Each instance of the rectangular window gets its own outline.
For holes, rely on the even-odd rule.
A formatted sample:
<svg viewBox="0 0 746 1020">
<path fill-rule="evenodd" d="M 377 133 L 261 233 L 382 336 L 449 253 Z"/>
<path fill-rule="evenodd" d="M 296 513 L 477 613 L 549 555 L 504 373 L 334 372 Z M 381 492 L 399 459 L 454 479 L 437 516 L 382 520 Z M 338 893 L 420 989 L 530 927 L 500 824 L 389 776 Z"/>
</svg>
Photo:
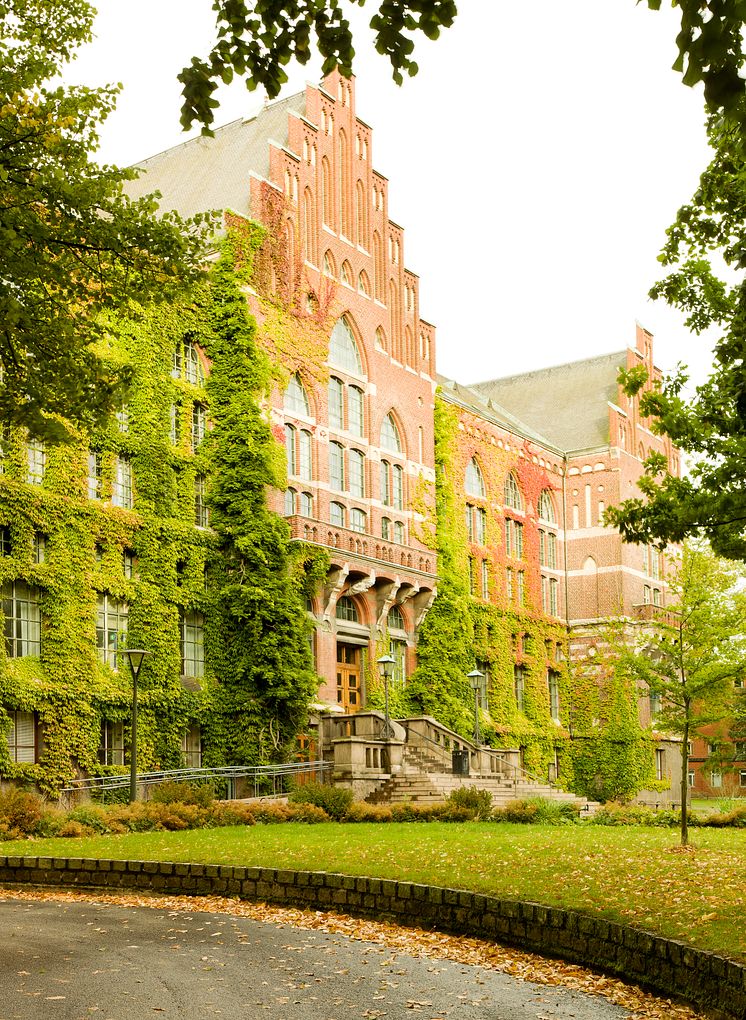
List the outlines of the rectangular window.
<svg viewBox="0 0 746 1020">
<path fill-rule="evenodd" d="M 517 559 L 523 559 L 523 526 L 521 523 L 513 521 L 514 529 L 513 527 L 514 535 L 514 557 Z"/>
<path fill-rule="evenodd" d="M 483 600 L 489 598 L 489 574 L 488 563 L 486 559 L 481 560 L 481 592 Z"/>
<path fill-rule="evenodd" d="M 546 561 L 547 559 L 546 566 L 552 569 L 556 569 L 557 565 L 557 538 L 556 534 L 549 532 L 546 537 Z"/>
<path fill-rule="evenodd" d="M 396 683 L 404 685 L 407 679 L 406 662 L 407 642 L 402 640 L 391 640 L 390 654 L 395 660 L 395 664 L 393 668 L 392 680 Z"/>
<path fill-rule="evenodd" d="M 385 540 L 390 540 L 391 532 L 391 522 L 389 518 L 384 517 L 381 521 L 381 537 Z"/>
<path fill-rule="evenodd" d="M 653 721 L 659 715 L 661 708 L 661 698 L 659 694 L 650 690 L 649 697 L 649 705 L 651 721 Z"/>
<path fill-rule="evenodd" d="M 305 517 L 312 518 L 313 516 L 313 496 L 309 493 L 304 492 L 300 494 L 300 514 Z"/>
<path fill-rule="evenodd" d="M 646 606 L 651 603 L 651 590 L 650 586 L 646 585 L 643 588 L 643 602 Z"/>
<path fill-rule="evenodd" d="M 182 354 L 181 345 L 178 345 L 176 349 L 174 350 L 172 359 L 171 376 L 172 378 L 180 380 L 182 375 Z"/>
<path fill-rule="evenodd" d="M 115 471 L 114 482 L 112 492 L 112 505 L 127 509 L 131 509 L 133 505 L 132 474 L 131 463 L 126 457 L 117 456 L 115 459 Z"/>
<path fill-rule="evenodd" d="M 40 532 L 36 532 L 33 537 L 32 542 L 32 556 L 34 564 L 41 564 L 45 562 L 46 558 L 46 536 Z"/>
<path fill-rule="evenodd" d="M 516 590 L 516 595 L 518 605 L 523 605 L 525 601 L 525 576 L 524 571 L 517 571 L 516 576 L 517 583 Z"/>
<path fill-rule="evenodd" d="M 475 595 L 476 593 L 476 566 L 474 557 L 469 556 L 468 560 L 469 580 L 469 588 L 470 594 Z"/>
<path fill-rule="evenodd" d="M 186 611 L 182 618 L 182 675 L 191 678 L 202 678 L 204 674 L 204 618 L 201 613 L 194 611 Z"/>
<path fill-rule="evenodd" d="M 366 515 L 363 511 L 357 508 L 352 508 L 350 515 L 350 529 L 355 532 L 360 533 L 365 533 L 367 529 Z"/>
<path fill-rule="evenodd" d="M 656 770 L 656 781 L 663 781 L 666 777 L 666 772 L 665 751 L 659 748 L 655 750 Z"/>
<path fill-rule="evenodd" d="M 328 393 L 329 395 L 329 427 L 341 430 L 344 428 L 344 408 L 343 399 L 344 387 L 342 382 L 335 378 L 330 378 Z"/>
<path fill-rule="evenodd" d="M 344 506 L 336 502 L 331 502 L 330 507 L 330 523 L 335 526 L 341 527 L 345 527 L 345 510 Z"/>
<path fill-rule="evenodd" d="M 549 614 L 553 616 L 558 616 L 558 597 L 559 583 L 556 578 L 549 578 Z"/>
<path fill-rule="evenodd" d="M 517 709 L 522 712 L 524 709 L 524 695 L 525 683 L 523 666 L 515 664 L 514 667 L 514 693 Z"/>
<path fill-rule="evenodd" d="M 739 775 L 739 786 L 743 788 L 746 787 L 746 770 L 740 770 Z"/>
<path fill-rule="evenodd" d="M 101 734 L 99 752 L 99 763 L 103 765 L 117 765 L 121 766 L 125 764 L 125 730 L 123 722 L 115 722 L 103 720 L 101 724 Z"/>
<path fill-rule="evenodd" d="M 508 601 L 512 602 L 514 598 L 514 572 L 512 568 L 506 568 L 506 593 Z"/>
<path fill-rule="evenodd" d="M 27 483 L 41 485 L 44 478 L 46 466 L 46 453 L 44 445 L 40 440 L 34 439 L 29 439 L 27 447 Z"/>
<path fill-rule="evenodd" d="M 513 553 L 513 522 L 511 518 L 506 518 L 504 523 L 505 537 L 505 552 L 507 557 L 512 557 Z"/>
<path fill-rule="evenodd" d="M 10 718 L 10 729 L 8 733 L 8 747 L 11 760 L 18 763 L 35 763 L 37 755 L 36 737 L 37 727 L 37 721 L 34 713 L 10 710 L 8 714 Z"/>
<path fill-rule="evenodd" d="M 12 543 L 11 532 L 9 526 L 5 525 L 0 526 L 0 555 L 5 556 L 12 555 Z"/>
<path fill-rule="evenodd" d="M 205 409 L 200 403 L 194 403 L 192 410 L 191 437 L 191 443 L 192 453 L 196 451 L 203 440 L 205 435 L 206 425 L 206 414 Z"/>
<path fill-rule="evenodd" d="M 401 545 L 405 544 L 405 527 L 402 522 L 396 521 L 393 526 L 393 538 L 394 542 Z"/>
<path fill-rule="evenodd" d="M 350 432 L 357 436 L 362 436 L 364 432 L 363 393 L 358 387 L 350 386 L 348 390 L 348 427 Z"/>
<path fill-rule="evenodd" d="M 201 385 L 203 382 L 203 373 L 198 351 L 196 346 L 193 341 L 185 340 L 183 345 L 184 353 L 184 377 L 188 383 L 195 385 Z"/>
<path fill-rule="evenodd" d="M 546 559 L 547 556 L 546 545 L 547 536 L 544 530 L 539 529 L 539 560 L 540 566 L 547 566 Z"/>
<path fill-rule="evenodd" d="M 129 432 L 129 411 L 127 406 L 124 406 L 117 411 L 115 415 L 118 429 L 121 433 L 125 434 Z"/>
<path fill-rule="evenodd" d="M 696 774 L 694 770 L 689 770 L 687 778 L 688 780 L 688 787 L 693 788 L 695 784 L 695 780 Z"/>
<path fill-rule="evenodd" d="M 2 590 L 6 654 L 11 658 L 40 655 L 41 635 L 41 621 L 38 590 L 18 580 L 4 585 Z"/>
<path fill-rule="evenodd" d="M 654 588 L 652 592 L 652 597 L 653 605 L 659 607 L 661 606 L 661 592 L 659 588 Z"/>
<path fill-rule="evenodd" d="M 329 443 L 329 483 L 331 489 L 339 492 L 344 491 L 344 449 L 340 444 L 334 443 Z"/>
<path fill-rule="evenodd" d="M 103 594 L 98 596 L 96 633 L 97 641 L 97 652 L 99 661 L 110 666 L 113 670 L 117 671 L 117 654 L 120 647 L 126 647 L 126 637 L 128 626 L 128 605 L 117 601 L 107 594 Z"/>
<path fill-rule="evenodd" d="M 474 537 L 476 542 L 483 546 L 486 544 L 486 521 L 487 517 L 486 512 L 483 508 L 477 507 L 475 510 L 475 518 Z"/>
<path fill-rule="evenodd" d="M 135 554 L 130 550 L 124 549 L 122 556 L 122 564 L 124 577 L 129 580 L 133 579 L 135 575 Z"/>
<path fill-rule="evenodd" d="M 312 471 L 312 438 L 311 433 L 306 430 L 301 430 L 299 436 L 299 470 L 298 477 L 305 480 L 311 480 L 313 476 Z"/>
<path fill-rule="evenodd" d="M 196 527 L 207 528 L 209 525 L 209 511 L 206 500 L 206 481 L 204 476 L 196 475 L 194 485 L 194 518 Z"/>
<path fill-rule="evenodd" d="M 286 424 L 285 429 L 286 463 L 288 476 L 296 476 L 298 465 L 296 443 L 296 430 L 292 425 Z"/>
<path fill-rule="evenodd" d="M 473 543 L 474 539 L 473 512 L 474 508 L 467 504 L 465 508 L 465 521 L 468 541 Z"/>
<path fill-rule="evenodd" d="M 186 768 L 202 768 L 202 753 L 201 730 L 199 724 L 191 724 L 184 733 L 182 740 L 182 751 L 184 762 Z"/>
<path fill-rule="evenodd" d="M 550 713 L 553 720 L 560 721 L 559 692 L 559 674 L 553 670 L 547 670 L 547 680 L 549 697 Z"/>
<path fill-rule="evenodd" d="M 402 467 L 398 465 L 393 465 L 392 469 L 393 483 L 393 505 L 395 509 L 403 510 L 404 506 L 404 472 Z"/>
<path fill-rule="evenodd" d="M 169 420 L 169 440 L 172 446 L 178 446 L 180 439 L 180 405 L 173 403 L 170 405 Z"/>
<path fill-rule="evenodd" d="M 103 467 L 103 459 L 101 453 L 91 451 L 88 455 L 88 498 L 93 499 L 100 499 L 102 495 Z"/>
<path fill-rule="evenodd" d="M 358 498 L 364 498 L 365 494 L 365 484 L 364 473 L 365 459 L 363 454 L 355 449 L 349 452 L 349 485 L 351 496 Z"/>
<path fill-rule="evenodd" d="M 716 788 L 722 788 L 722 774 L 717 771 L 710 771 L 710 783 L 711 787 Z"/>
</svg>

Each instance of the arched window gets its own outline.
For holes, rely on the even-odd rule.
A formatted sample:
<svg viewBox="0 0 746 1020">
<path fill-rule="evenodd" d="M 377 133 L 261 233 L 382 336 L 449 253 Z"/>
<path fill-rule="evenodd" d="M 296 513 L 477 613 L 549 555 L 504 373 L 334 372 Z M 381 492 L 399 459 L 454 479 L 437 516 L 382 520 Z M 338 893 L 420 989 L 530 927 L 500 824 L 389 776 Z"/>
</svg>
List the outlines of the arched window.
<svg viewBox="0 0 746 1020">
<path fill-rule="evenodd" d="M 310 408 L 307 394 L 298 374 L 291 376 L 286 389 L 284 397 L 284 411 L 290 414 L 310 417 Z"/>
<path fill-rule="evenodd" d="M 505 506 L 517 511 L 523 511 L 523 500 L 516 480 L 514 475 L 511 472 L 506 479 L 504 489 L 504 498 Z"/>
<path fill-rule="evenodd" d="M 353 284 L 353 276 L 351 267 L 349 262 L 345 260 L 342 265 L 341 274 L 341 281 L 343 284 L 352 288 Z"/>
<path fill-rule="evenodd" d="M 403 522 L 396 521 L 393 526 L 394 542 L 403 545 L 405 542 L 405 530 Z"/>
<path fill-rule="evenodd" d="M 400 435 L 397 427 L 390 413 L 384 417 L 381 427 L 380 442 L 380 447 L 385 450 L 396 453 L 402 453 L 402 447 Z"/>
<path fill-rule="evenodd" d="M 392 606 L 388 614 L 388 629 L 405 630 L 405 625 L 403 615 L 401 609 L 397 606 Z"/>
<path fill-rule="evenodd" d="M 367 297 L 371 296 L 369 279 L 365 271 L 361 271 L 358 280 L 358 291 L 362 294 Z"/>
<path fill-rule="evenodd" d="M 360 533 L 365 533 L 367 530 L 367 522 L 365 512 L 357 508 L 352 508 L 350 515 L 350 530 Z"/>
<path fill-rule="evenodd" d="M 390 332 L 392 347 L 392 354 L 395 359 L 403 364 L 403 357 L 401 349 L 401 318 L 399 306 L 398 288 L 392 279 L 389 284 L 389 302 L 390 324 Z"/>
<path fill-rule="evenodd" d="M 374 295 L 377 300 L 383 302 L 384 298 L 384 270 L 383 247 L 382 241 L 378 232 L 374 232 L 373 239 L 374 271 Z"/>
<path fill-rule="evenodd" d="M 345 596 L 341 596 L 337 601 L 335 614 L 337 619 L 355 623 L 359 622 L 359 617 L 357 608 L 352 598 Z"/>
<path fill-rule="evenodd" d="M 540 519 L 552 524 L 556 524 L 556 518 L 552 499 L 549 490 L 545 489 L 540 494 L 538 505 L 538 515 Z"/>
<path fill-rule="evenodd" d="M 285 516 L 290 516 L 295 514 L 295 506 L 296 490 L 290 488 L 285 491 L 284 504 L 284 512 Z"/>
<path fill-rule="evenodd" d="M 349 177 L 350 168 L 349 163 L 347 138 L 344 131 L 340 130 L 338 138 L 338 147 L 339 157 L 338 170 L 340 190 L 340 219 L 341 233 L 348 238 L 353 237 L 350 228 L 350 200 Z"/>
<path fill-rule="evenodd" d="M 391 525 L 392 523 L 390 519 L 384 516 L 381 521 L 381 537 L 385 540 L 391 540 Z"/>
<path fill-rule="evenodd" d="M 302 492 L 299 499 L 300 505 L 300 513 L 302 516 L 312 518 L 313 516 L 313 498 L 312 494 L 306 492 Z"/>
<path fill-rule="evenodd" d="M 358 375 L 363 375 L 362 363 L 355 339 L 347 320 L 343 317 L 336 324 L 331 334 L 328 362 L 334 366 Z"/>
<path fill-rule="evenodd" d="M 336 272 L 333 259 L 331 254 L 328 250 L 324 255 L 323 266 L 323 270 L 324 274 L 332 278 L 336 278 Z"/>
<path fill-rule="evenodd" d="M 335 501 L 330 503 L 330 523 L 335 526 L 341 527 L 345 527 L 345 507 L 341 504 Z"/>
<path fill-rule="evenodd" d="M 465 490 L 467 494 L 481 499 L 485 498 L 486 492 L 483 476 L 480 468 L 475 458 L 472 458 L 467 466 L 465 476 Z"/>
<path fill-rule="evenodd" d="M 388 352 L 388 347 L 387 343 L 386 336 L 382 328 L 378 327 L 376 331 L 375 338 L 376 346 L 380 349 L 384 351 Z"/>
<path fill-rule="evenodd" d="M 286 448 L 287 470 L 288 475 L 296 475 L 297 471 L 296 429 L 291 425 L 285 424 L 285 442 Z"/>
<path fill-rule="evenodd" d="M 410 365 L 415 365 L 415 351 L 412 331 L 409 326 L 405 326 L 405 347 L 404 358 L 406 363 Z"/>
</svg>

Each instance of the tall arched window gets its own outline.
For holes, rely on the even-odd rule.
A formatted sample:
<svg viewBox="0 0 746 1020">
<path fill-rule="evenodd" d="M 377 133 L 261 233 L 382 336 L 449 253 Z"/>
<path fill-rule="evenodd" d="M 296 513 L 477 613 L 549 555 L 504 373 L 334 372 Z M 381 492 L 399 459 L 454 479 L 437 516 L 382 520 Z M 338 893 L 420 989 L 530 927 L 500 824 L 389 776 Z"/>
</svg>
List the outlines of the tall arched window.
<svg viewBox="0 0 746 1020">
<path fill-rule="evenodd" d="M 381 449 L 396 453 L 402 453 L 402 444 L 398 428 L 390 413 L 384 417 L 381 427 L 380 442 Z"/>
<path fill-rule="evenodd" d="M 505 506 L 517 511 L 523 511 L 523 500 L 515 477 L 511 472 L 506 479 L 504 489 L 504 498 Z"/>
<path fill-rule="evenodd" d="M 284 395 L 284 411 L 290 414 L 310 417 L 310 407 L 306 391 L 298 375 L 294 374 L 290 379 Z"/>
<path fill-rule="evenodd" d="M 340 130 L 338 138 L 338 146 L 339 160 L 338 165 L 340 204 L 340 232 L 349 238 L 353 235 L 350 227 L 350 201 L 348 144 L 345 132 Z"/>
<path fill-rule="evenodd" d="M 467 466 L 465 476 L 465 490 L 467 494 L 484 500 L 486 493 L 483 476 L 480 468 L 475 458 L 472 458 Z"/>
<path fill-rule="evenodd" d="M 390 320 L 391 352 L 393 357 L 403 364 L 403 357 L 401 349 L 401 332 L 400 327 L 401 323 L 398 296 L 398 288 L 392 279 L 389 285 L 389 308 Z"/>
<path fill-rule="evenodd" d="M 556 524 L 556 519 L 553 502 L 549 490 L 545 489 L 540 494 L 538 505 L 538 515 L 540 519 L 552 524 Z"/>
<path fill-rule="evenodd" d="M 361 357 L 351 327 L 343 316 L 336 324 L 331 334 L 328 362 L 331 365 L 360 376 L 363 372 Z"/>
<path fill-rule="evenodd" d="M 412 331 L 409 326 L 405 326 L 405 348 L 404 357 L 407 365 L 415 365 L 415 351 Z"/>
</svg>

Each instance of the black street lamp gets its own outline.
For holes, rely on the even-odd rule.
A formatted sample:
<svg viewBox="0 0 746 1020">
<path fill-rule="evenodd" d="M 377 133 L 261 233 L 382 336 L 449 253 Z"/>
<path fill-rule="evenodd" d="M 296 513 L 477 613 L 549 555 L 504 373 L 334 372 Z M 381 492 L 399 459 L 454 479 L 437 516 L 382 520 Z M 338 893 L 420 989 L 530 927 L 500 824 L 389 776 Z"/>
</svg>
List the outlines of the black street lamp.
<svg viewBox="0 0 746 1020">
<path fill-rule="evenodd" d="M 468 673 L 467 677 L 474 692 L 474 740 L 477 747 L 481 744 L 481 735 L 479 721 L 479 694 L 485 674 L 475 668 L 475 669 Z"/>
<path fill-rule="evenodd" d="M 384 707 L 385 715 L 385 723 L 384 736 L 387 741 L 391 738 L 391 731 L 389 713 L 389 682 L 392 676 L 396 660 L 389 654 L 380 657 L 377 661 L 379 671 L 384 683 L 384 693 L 385 703 Z"/>
<path fill-rule="evenodd" d="M 138 712 L 137 683 L 144 658 L 151 653 L 143 649 L 125 649 L 124 653 L 128 659 L 133 681 L 131 729 L 130 754 L 130 804 L 137 800 L 137 728 Z"/>
</svg>

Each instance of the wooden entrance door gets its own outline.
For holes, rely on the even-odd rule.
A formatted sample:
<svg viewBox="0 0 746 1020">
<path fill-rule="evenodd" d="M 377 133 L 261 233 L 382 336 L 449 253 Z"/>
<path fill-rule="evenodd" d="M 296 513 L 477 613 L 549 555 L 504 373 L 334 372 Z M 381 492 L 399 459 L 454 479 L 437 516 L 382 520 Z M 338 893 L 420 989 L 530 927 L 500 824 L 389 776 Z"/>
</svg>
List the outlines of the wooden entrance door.
<svg viewBox="0 0 746 1020">
<path fill-rule="evenodd" d="M 359 647 L 338 642 L 337 647 L 336 681 L 337 689 L 337 703 L 344 708 L 346 712 L 357 712 L 361 706 L 361 651 Z"/>
</svg>

